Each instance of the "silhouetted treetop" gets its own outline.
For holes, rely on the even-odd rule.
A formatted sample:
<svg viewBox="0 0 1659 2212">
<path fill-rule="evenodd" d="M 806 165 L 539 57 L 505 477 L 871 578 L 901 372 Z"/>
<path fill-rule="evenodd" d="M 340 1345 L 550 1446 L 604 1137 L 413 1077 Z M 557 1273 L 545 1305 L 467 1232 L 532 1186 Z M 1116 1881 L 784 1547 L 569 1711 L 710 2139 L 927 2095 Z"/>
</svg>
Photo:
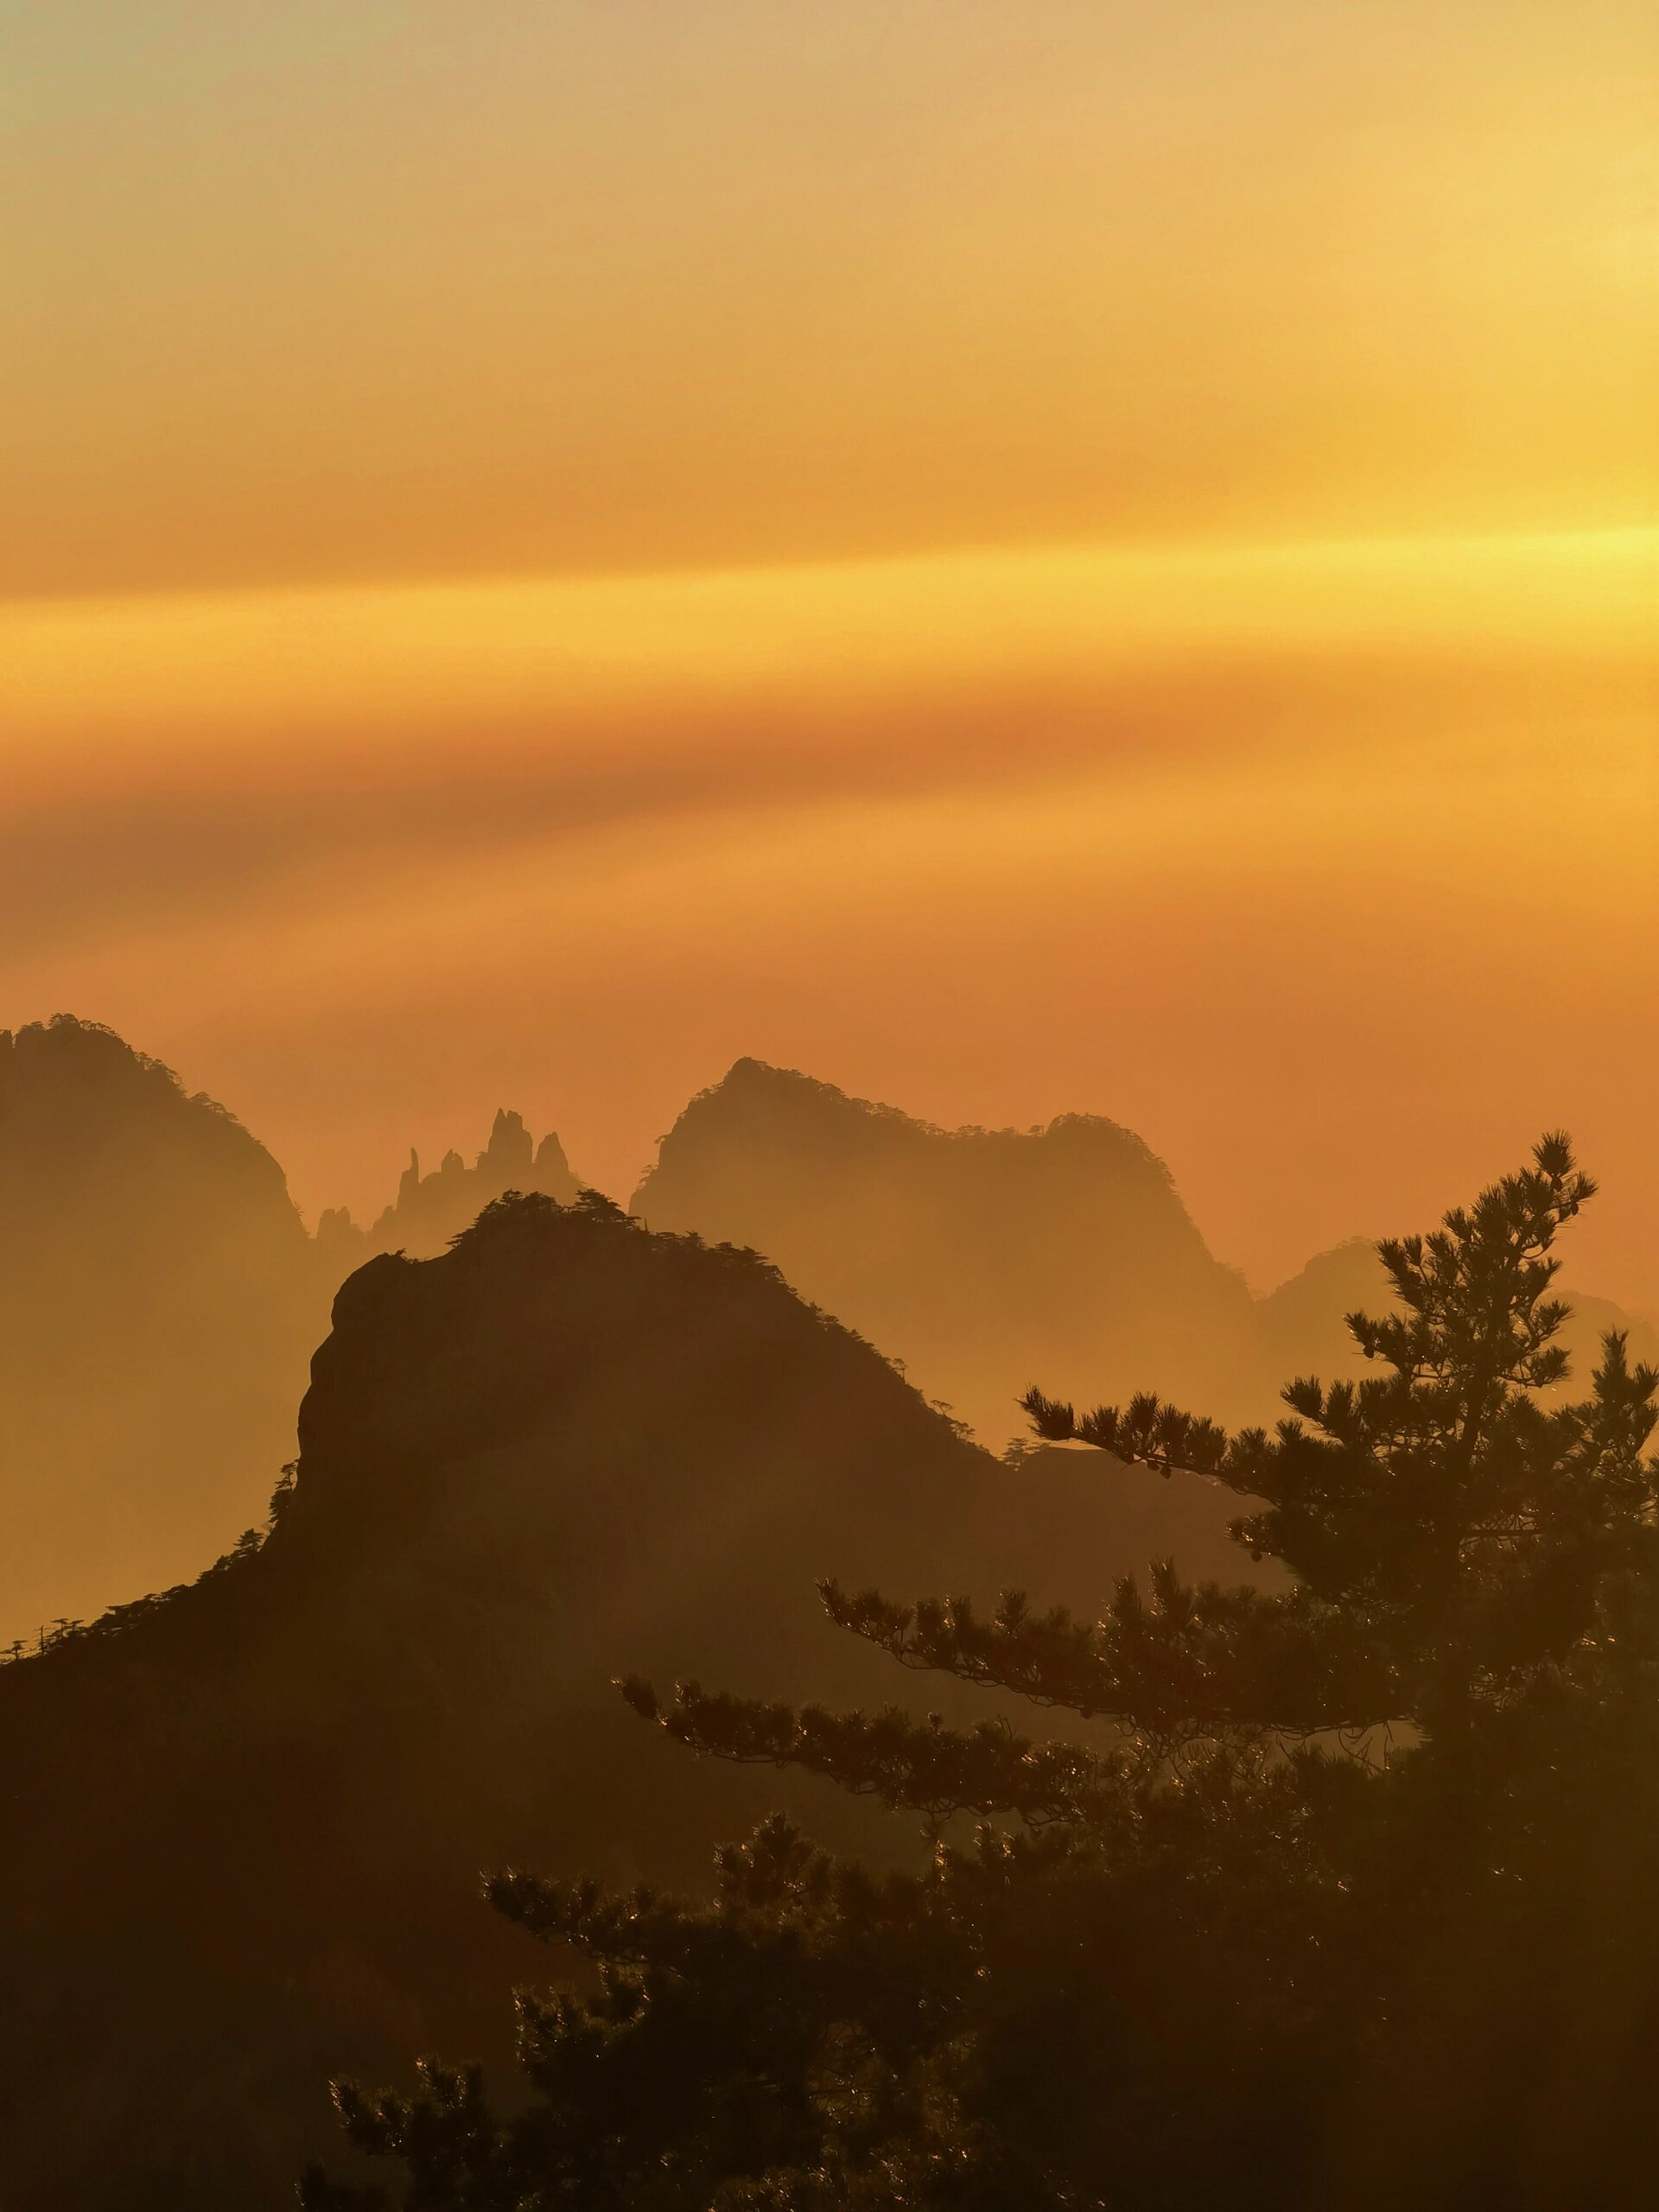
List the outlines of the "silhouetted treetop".
<svg viewBox="0 0 1659 2212">
<path fill-rule="evenodd" d="M 522 2000 L 519 2051 L 531 2101 L 504 2118 L 473 2070 L 431 2067 L 415 2098 L 339 2093 L 353 2140 L 405 2168 L 404 2206 L 575 2202 L 607 2212 L 1182 2212 L 1211 2202 L 1262 2212 L 1630 2209 L 1649 2202 L 1659 2149 L 1648 2091 L 1659 2031 L 1659 1466 L 1649 1457 L 1659 1377 L 1610 1332 L 1587 1396 L 1565 1399 L 1554 1242 L 1593 1192 L 1555 1136 L 1434 1232 L 1380 1248 L 1399 1311 L 1351 1318 L 1372 1376 L 1292 1382 L 1278 1428 L 1231 1431 L 1144 1395 L 1085 1415 L 1037 1390 L 1027 1402 L 1040 1433 L 1110 1454 L 1113 1482 L 1219 1483 L 1249 1503 L 1234 1536 L 1293 1571 L 1274 1587 L 1186 1582 L 1166 1559 L 1090 1618 L 1008 1592 L 990 1609 L 962 1596 L 901 1603 L 837 1580 L 821 1585 L 830 1620 L 901 1664 L 1095 1724 L 1092 1732 L 1034 1738 L 1008 1721 L 768 1700 L 631 1676 L 626 1702 L 683 1745 L 730 1764 L 812 1776 L 920 1818 L 934 1848 L 925 1872 L 883 1878 L 819 1853 L 778 1820 L 722 1859 L 712 1903 L 509 1873 L 489 1893 L 509 1922 L 595 1961 L 599 1990 Z M 303 2194 L 312 2212 L 364 2202 L 313 2173 Z"/>
</svg>

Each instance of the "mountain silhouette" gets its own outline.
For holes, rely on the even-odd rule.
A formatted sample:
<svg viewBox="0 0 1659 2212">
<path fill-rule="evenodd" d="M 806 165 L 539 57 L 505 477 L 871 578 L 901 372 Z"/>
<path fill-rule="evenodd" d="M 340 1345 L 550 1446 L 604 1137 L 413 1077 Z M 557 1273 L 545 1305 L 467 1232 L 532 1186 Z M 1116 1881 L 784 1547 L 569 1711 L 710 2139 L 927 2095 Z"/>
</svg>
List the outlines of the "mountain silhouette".
<svg viewBox="0 0 1659 2212">
<path fill-rule="evenodd" d="M 911 1377 L 998 1448 L 1021 1428 L 1014 1401 L 1032 1383 L 1094 1403 L 1146 1389 L 1235 1425 L 1278 1420 L 1284 1382 L 1296 1375 L 1357 1376 L 1364 1367 L 1344 1320 L 1353 1309 L 1384 1310 L 1392 1297 L 1372 1243 L 1357 1238 L 1322 1255 L 1265 1298 L 1252 1298 L 1241 1274 L 1214 1258 L 1179 1198 L 1168 1169 L 1135 1134 L 1100 1116 L 1070 1115 L 1032 1130 L 943 1129 L 803 1075 L 745 1058 L 681 1113 L 632 1202 L 652 1226 L 732 1239 L 766 1252 L 794 1285 L 903 1361 Z M 1563 1334 L 1577 1384 L 1590 1375 L 1605 1328 L 1628 1329 L 1633 1357 L 1659 1356 L 1659 1331 L 1607 1300 L 1569 1290 L 1575 1313 Z"/>
<path fill-rule="evenodd" d="M 269 1520 L 195 1582 L 122 1607 L 0 1668 L 6 2009 L 0 2016 L 0 2202 L 11 2212 L 256 2212 L 287 2202 L 302 2157 L 338 2152 L 322 2085 L 332 2072 L 396 2080 L 423 2049 L 506 2063 L 505 1988 L 544 1970 L 477 1900 L 479 1871 L 507 1864 L 696 1884 L 714 1846 L 782 1801 L 828 1842 L 892 1850 L 895 1827 L 810 1781 L 699 1765 L 623 1709 L 613 1676 L 694 1677 L 771 1697 L 881 1705 L 895 1694 L 887 1663 L 823 1619 L 815 1580 L 989 1596 L 1011 1584 L 1093 1612 L 1116 1575 L 1173 1554 L 1188 1577 L 1239 1579 L 1232 1494 L 1058 1450 L 995 1459 L 930 1404 L 885 1352 L 905 1351 L 916 1382 L 990 1409 L 1033 1379 L 1090 1400 L 1149 1384 L 1210 1408 L 1217 1388 L 1263 1395 L 1298 1367 L 1347 1372 L 1341 1313 L 1387 1294 L 1370 1247 L 1340 1246 L 1261 1301 L 1211 1256 L 1154 1156 L 1114 1123 L 1071 1116 L 1039 1132 L 943 1132 L 750 1061 L 686 1110 L 636 1202 L 649 1228 L 595 1195 L 498 1197 L 452 1236 L 490 1184 L 569 1171 L 505 1112 L 476 1165 L 411 1173 L 372 1230 L 308 1239 L 273 1160 L 232 1117 L 105 1031 L 66 1020 L 8 1037 L 0 1062 L 6 1512 L 21 1535 L 77 1513 L 58 1552 L 14 1544 L 6 1560 L 138 1587 L 245 1522 L 297 1433 L 299 1460 Z M 663 1227 L 677 1208 L 709 1220 L 723 1207 L 768 1255 Z M 359 1266 L 322 1312 L 353 1237 L 397 1243 Z M 929 1703 L 982 1716 L 975 1694 L 929 1682 Z M 1619 1317 L 1583 1300 L 1579 1333 Z"/>
<path fill-rule="evenodd" d="M 188 1096 L 172 1072 L 99 1027 L 62 1017 L 0 1034 L 0 1629 L 9 1639 L 54 1616 L 91 1611 L 191 1571 L 235 1536 L 293 1451 L 296 1383 L 326 1320 L 330 1290 L 276 1160 L 232 1116 L 204 1096 Z"/>
<path fill-rule="evenodd" d="M 513 1187 L 573 1199 L 576 1187 L 556 1135 L 534 1144 L 518 1114 L 498 1111 L 489 1142 L 470 1169 L 454 1152 L 426 1177 L 413 1157 L 392 1204 L 364 1231 L 341 1210 L 325 1215 L 315 1239 L 307 1234 L 276 1161 L 229 1111 L 101 1026 L 63 1015 L 0 1035 L 0 1648 L 60 1618 L 83 1617 L 194 1573 L 257 1517 L 296 1443 L 295 1414 L 336 1286 L 367 1255 L 384 1249 L 437 1253 L 492 1200 Z"/>
<path fill-rule="evenodd" d="M 635 1669 L 780 1696 L 886 1702 L 893 1689 L 880 1656 L 822 1618 L 814 1580 L 995 1592 L 1008 1580 L 1092 1606 L 1114 1574 L 1175 1547 L 1193 1573 L 1227 1573 L 1232 1496 L 1052 1451 L 1007 1466 L 963 1439 L 869 1345 L 798 1298 L 756 1255 L 648 1232 L 594 1196 L 567 1210 L 540 1196 L 499 1202 L 440 1258 L 374 1257 L 342 1286 L 300 1416 L 301 1458 L 263 1543 L 247 1542 L 194 1585 L 130 1607 L 0 1670 L 0 1762 L 10 1802 L 0 1854 L 16 1910 L 0 1941 L 9 2001 L 0 2019 L 0 2198 L 11 2212 L 278 2206 L 303 2153 L 336 2151 L 323 2085 L 331 2070 L 393 2078 L 422 2048 L 505 2059 L 505 1987 L 543 1969 L 477 1900 L 479 1870 L 509 1863 L 696 1882 L 714 1845 L 782 1799 L 830 1840 L 871 1840 L 862 1809 L 829 1787 L 699 1764 L 625 1710 L 611 1678 Z"/>
<path fill-rule="evenodd" d="M 416 1257 L 435 1256 L 492 1202 L 510 1192 L 543 1193 L 565 1205 L 577 1198 L 578 1185 L 556 1135 L 550 1133 L 536 1144 L 518 1113 L 499 1109 L 488 1142 L 470 1169 L 458 1151 L 447 1152 L 436 1170 L 423 1176 L 413 1149 L 396 1197 L 366 1230 L 356 1227 L 346 1209 L 326 1209 L 316 1230 L 320 1248 L 346 1265 L 354 1265 L 375 1253 L 402 1249 Z"/>
<path fill-rule="evenodd" d="M 378 1251 L 435 1256 L 490 1203 L 512 1188 L 569 1202 L 577 1187 L 556 1135 L 534 1141 L 518 1115 L 502 1109 L 470 1167 L 455 1151 L 426 1175 L 413 1157 L 393 1199 L 366 1229 L 337 1209 L 308 1238 L 273 1157 L 229 1113 L 99 1026 L 65 1017 L 0 1035 L 0 1644 L 188 1576 L 256 1518 L 295 1442 L 294 1414 L 335 1287 Z M 745 1059 L 683 1113 L 633 1203 L 652 1224 L 758 1247 L 804 1293 L 860 1331 L 998 1446 L 1021 1429 L 1014 1399 L 1032 1382 L 1092 1401 L 1147 1387 L 1232 1420 L 1272 1420 L 1287 1375 L 1357 1371 L 1341 1315 L 1387 1293 L 1370 1245 L 1339 1246 L 1262 1300 L 1211 1255 L 1162 1166 L 1137 1136 L 1099 1117 L 1066 1116 L 1039 1131 L 943 1131 L 804 1077 Z M 1637 1356 L 1659 1354 L 1659 1334 L 1605 1301 L 1579 1294 L 1567 1339 L 1582 1377 L 1602 1326 L 1629 1325 Z"/>
<path fill-rule="evenodd" d="M 1033 1130 L 941 1129 L 800 1074 L 745 1058 L 682 1112 L 632 1202 L 649 1224 L 751 1244 L 767 1254 L 798 1288 L 902 1360 L 914 1380 L 999 1446 L 1023 1427 L 1014 1402 L 1032 1382 L 1071 1386 L 1100 1398 L 1150 1388 L 1182 1403 L 1233 1395 L 1253 1349 L 1252 1302 L 1243 1276 L 1212 1256 L 1161 1162 L 1132 1132 L 1103 1117 L 1070 1114 Z"/>
</svg>

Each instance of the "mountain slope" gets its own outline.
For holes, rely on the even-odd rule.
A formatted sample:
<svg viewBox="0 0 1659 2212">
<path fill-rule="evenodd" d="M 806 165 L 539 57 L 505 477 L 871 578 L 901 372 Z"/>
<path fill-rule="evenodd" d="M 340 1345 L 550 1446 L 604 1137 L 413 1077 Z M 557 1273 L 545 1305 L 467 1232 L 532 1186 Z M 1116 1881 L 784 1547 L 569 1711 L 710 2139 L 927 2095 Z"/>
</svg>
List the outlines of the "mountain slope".
<svg viewBox="0 0 1659 2212">
<path fill-rule="evenodd" d="M 923 1390 L 944 1397 L 990 1442 L 1000 1445 L 1022 1426 L 1013 1401 L 1033 1381 L 1109 1396 L 1148 1387 L 1183 1402 L 1230 1396 L 1251 1347 L 1251 1301 L 1242 1278 L 1214 1259 L 1177 1194 L 1166 1168 L 1133 1133 L 1100 1117 L 1070 1115 L 1033 1131 L 942 1130 L 800 1075 L 745 1058 L 681 1114 L 632 1203 L 650 1224 L 755 1245 L 804 1292 L 904 1362 Z"/>
<path fill-rule="evenodd" d="M 340 2067 L 387 2079 L 423 2047 L 502 2058 L 510 1982 L 541 1970 L 476 1902 L 478 1870 L 507 1862 L 696 1880 L 713 1845 L 784 1798 L 830 1840 L 865 1834 L 866 1815 L 835 1791 L 697 1764 L 624 1710 L 611 1677 L 635 1669 L 772 1694 L 882 1702 L 906 1692 L 887 1663 L 823 1620 L 811 1585 L 823 1573 L 904 1591 L 1027 1584 L 1044 1594 L 1091 1603 L 1120 1572 L 1175 1545 L 1195 1573 L 1229 1571 L 1224 1529 L 1236 1500 L 1056 1452 L 1010 1470 L 961 1440 L 870 1348 L 803 1303 L 754 1255 L 645 1233 L 598 1200 L 569 1211 L 532 1198 L 502 1204 L 439 1259 L 375 1258 L 343 1286 L 300 1418 L 301 1461 L 267 1539 L 198 1583 L 0 1671 L 0 1764 L 11 1813 L 0 1834 L 6 1892 L 27 1904 L 0 1936 L 9 2005 L 0 2015 L 0 2200 L 13 2212 L 275 2208 L 305 2151 L 335 2149 L 321 2083 Z"/>
</svg>

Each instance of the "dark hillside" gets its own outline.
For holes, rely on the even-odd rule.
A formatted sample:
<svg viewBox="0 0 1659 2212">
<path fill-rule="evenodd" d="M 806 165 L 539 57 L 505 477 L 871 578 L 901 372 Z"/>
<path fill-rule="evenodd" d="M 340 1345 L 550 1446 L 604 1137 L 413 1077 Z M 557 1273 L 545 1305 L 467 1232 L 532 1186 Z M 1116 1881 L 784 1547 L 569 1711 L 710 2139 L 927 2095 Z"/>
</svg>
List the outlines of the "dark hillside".
<svg viewBox="0 0 1659 2212">
<path fill-rule="evenodd" d="M 303 2152 L 334 2148 L 322 2082 L 342 2067 L 385 2079 L 423 2048 L 501 2056 L 503 1987 L 538 1968 L 476 1899 L 479 1870 L 510 1862 L 696 1881 L 715 1842 L 782 1799 L 831 1840 L 864 1832 L 863 1809 L 810 1783 L 702 1767 L 626 1713 L 610 1680 L 635 1668 L 768 1694 L 886 1701 L 894 1688 L 880 1656 L 821 1619 L 811 1586 L 825 1572 L 901 1592 L 1027 1581 L 1044 1594 L 1096 1602 L 1111 1574 L 1172 1545 L 1197 1573 L 1224 1568 L 1222 1529 L 1237 1501 L 1056 1452 L 1010 1470 L 963 1441 L 867 1345 L 798 1300 L 754 1255 L 644 1232 L 599 1200 L 568 1211 L 533 1198 L 497 1206 L 441 1259 L 376 1258 L 343 1286 L 302 1414 L 300 1470 L 268 1536 L 190 1588 L 131 1609 L 0 1673 L 6 1895 L 22 1903 L 5 1933 L 0 2198 L 10 2212 L 279 2206 Z"/>
</svg>

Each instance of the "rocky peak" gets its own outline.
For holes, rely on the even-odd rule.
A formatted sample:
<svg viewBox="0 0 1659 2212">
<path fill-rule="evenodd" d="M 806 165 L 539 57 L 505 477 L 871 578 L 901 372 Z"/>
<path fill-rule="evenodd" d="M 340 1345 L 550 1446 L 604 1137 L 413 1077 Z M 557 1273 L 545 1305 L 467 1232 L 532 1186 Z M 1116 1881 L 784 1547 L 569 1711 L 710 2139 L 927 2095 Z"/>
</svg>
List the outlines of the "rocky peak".
<svg viewBox="0 0 1659 2212">
<path fill-rule="evenodd" d="M 344 1209 L 330 1209 L 319 1220 L 317 1242 L 343 1270 L 377 1252 L 403 1249 L 416 1256 L 435 1256 L 474 1221 L 482 1209 L 510 1191 L 539 1193 L 567 1205 L 574 1201 L 579 1189 L 556 1135 L 550 1132 L 537 1144 L 518 1113 L 504 1109 L 497 1110 L 486 1144 L 470 1166 L 456 1149 L 447 1151 L 435 1170 L 423 1173 L 418 1153 L 412 1148 L 395 1198 L 366 1230 L 358 1228 Z"/>
</svg>

